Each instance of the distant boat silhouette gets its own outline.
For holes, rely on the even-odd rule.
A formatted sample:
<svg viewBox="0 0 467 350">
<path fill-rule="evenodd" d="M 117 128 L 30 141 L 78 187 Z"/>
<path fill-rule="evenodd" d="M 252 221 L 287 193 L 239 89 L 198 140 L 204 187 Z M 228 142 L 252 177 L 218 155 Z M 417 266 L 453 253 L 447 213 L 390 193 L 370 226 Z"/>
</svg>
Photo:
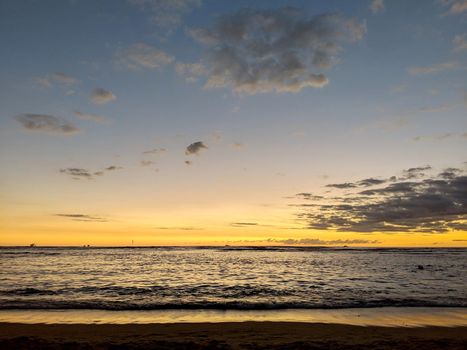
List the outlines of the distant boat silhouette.
<svg viewBox="0 0 467 350">
<path fill-rule="evenodd" d="M 34 247 L 37 245 L 34 243 L 32 243 L 28 246 L 30 247 Z"/>
</svg>

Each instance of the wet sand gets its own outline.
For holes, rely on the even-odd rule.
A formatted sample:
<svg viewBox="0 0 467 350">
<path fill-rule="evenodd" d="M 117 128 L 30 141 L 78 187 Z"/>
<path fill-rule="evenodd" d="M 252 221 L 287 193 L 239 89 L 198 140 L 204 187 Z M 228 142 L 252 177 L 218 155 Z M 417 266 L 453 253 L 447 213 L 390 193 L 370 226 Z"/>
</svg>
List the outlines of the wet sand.
<svg viewBox="0 0 467 350">
<path fill-rule="evenodd" d="M 349 325 L 310 323 L 282 322 L 228 322 L 224 323 L 184 323 L 162 324 L 34 324 L 0 323 L 0 349 L 101 349 L 259 349 L 391 349 L 460 349 L 467 349 L 467 327 L 369 327 Z"/>
</svg>

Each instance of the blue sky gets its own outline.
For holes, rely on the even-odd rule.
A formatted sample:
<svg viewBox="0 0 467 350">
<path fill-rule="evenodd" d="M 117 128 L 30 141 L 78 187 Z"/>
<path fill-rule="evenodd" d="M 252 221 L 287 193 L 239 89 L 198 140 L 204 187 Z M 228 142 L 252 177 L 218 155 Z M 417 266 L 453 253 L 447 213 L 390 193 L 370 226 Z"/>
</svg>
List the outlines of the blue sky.
<svg viewBox="0 0 467 350">
<path fill-rule="evenodd" d="M 122 213 L 134 212 L 141 222 L 176 220 L 168 208 L 178 208 L 181 213 L 194 211 L 204 218 L 215 208 L 226 207 L 211 234 L 222 240 L 231 239 L 219 233 L 233 221 L 254 212 L 248 220 L 286 225 L 298 223 L 288 197 L 301 192 L 322 192 L 326 184 L 376 177 L 388 178 L 412 167 L 431 166 L 432 177 L 451 166 L 464 172 L 467 131 L 466 105 L 467 7 L 465 0 L 427 1 L 264 1 L 165 0 L 77 1 L 3 1 L 0 5 L 0 71 L 1 179 L 8 232 L 14 231 L 17 217 L 56 219 L 53 213 L 62 212 L 104 216 L 133 225 Z M 285 42 L 262 47 L 267 36 L 284 36 Z M 245 83 L 243 71 L 236 68 L 240 61 L 249 66 L 251 80 Z M 198 141 L 207 147 L 186 155 L 186 146 Z M 248 23 L 242 40 L 236 38 L 239 23 Z M 126 202 L 131 208 L 109 208 L 109 202 Z M 240 57 L 218 55 L 226 46 Z M 72 174 L 65 169 L 85 169 L 89 176 Z M 311 58 L 323 55 L 322 60 L 311 63 Z M 158 154 L 143 152 L 163 148 Z M 198 220 L 187 214 L 186 222 Z M 113 165 L 117 171 L 102 170 Z M 36 203 L 25 208 L 20 203 Z"/>
</svg>

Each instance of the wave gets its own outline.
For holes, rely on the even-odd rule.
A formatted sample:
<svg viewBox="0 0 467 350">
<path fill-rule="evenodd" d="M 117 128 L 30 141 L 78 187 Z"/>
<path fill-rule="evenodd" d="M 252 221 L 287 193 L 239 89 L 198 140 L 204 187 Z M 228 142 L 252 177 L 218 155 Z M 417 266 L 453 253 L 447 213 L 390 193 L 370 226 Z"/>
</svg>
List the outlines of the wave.
<svg viewBox="0 0 467 350">
<path fill-rule="evenodd" d="M 0 290 L 0 295 L 5 296 L 26 296 L 42 295 L 73 296 L 80 295 L 84 296 L 89 295 L 94 295 L 100 298 L 116 296 L 179 297 L 190 295 L 195 296 L 204 296 L 209 295 L 216 296 L 213 293 L 224 298 L 232 298 L 255 297 L 259 296 L 266 297 L 270 297 L 291 296 L 293 291 L 285 289 L 276 289 L 246 285 L 247 286 L 228 286 L 220 287 L 216 285 L 206 285 L 169 287 L 161 286 L 138 287 L 128 286 L 86 286 L 75 288 L 48 289 L 25 288 Z"/>
<path fill-rule="evenodd" d="M 201 310 L 205 309 L 214 310 L 269 310 L 292 309 L 340 309 L 363 308 L 392 307 L 456 307 L 467 308 L 467 303 L 425 301 L 409 299 L 401 300 L 378 300 L 366 302 L 359 301 L 342 303 L 309 303 L 279 302 L 267 303 L 261 302 L 257 303 L 251 302 L 205 302 L 185 303 L 181 302 L 165 303 L 135 303 L 108 301 L 93 301 L 89 300 L 77 301 L 67 301 L 61 300 L 47 301 L 41 300 L 26 302 L 16 301 L 4 302 L 0 302 L 0 309 L 5 310 L 19 309 L 64 310 L 99 310 L 132 311 L 169 310 Z"/>
</svg>

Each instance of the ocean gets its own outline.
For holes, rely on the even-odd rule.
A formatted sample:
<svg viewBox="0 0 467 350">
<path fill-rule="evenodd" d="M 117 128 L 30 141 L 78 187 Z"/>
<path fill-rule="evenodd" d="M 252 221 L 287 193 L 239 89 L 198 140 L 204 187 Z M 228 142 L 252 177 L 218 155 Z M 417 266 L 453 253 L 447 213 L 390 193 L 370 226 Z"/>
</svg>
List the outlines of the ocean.
<svg viewBox="0 0 467 350">
<path fill-rule="evenodd" d="M 467 249 L 392 249 L 267 247 L 193 247 L 51 248 L 34 247 L 30 248 L 0 248 L 0 309 L 80 310 L 139 310 L 198 309 L 236 310 L 307 309 L 322 309 L 417 306 L 430 307 L 467 307 Z"/>
</svg>

